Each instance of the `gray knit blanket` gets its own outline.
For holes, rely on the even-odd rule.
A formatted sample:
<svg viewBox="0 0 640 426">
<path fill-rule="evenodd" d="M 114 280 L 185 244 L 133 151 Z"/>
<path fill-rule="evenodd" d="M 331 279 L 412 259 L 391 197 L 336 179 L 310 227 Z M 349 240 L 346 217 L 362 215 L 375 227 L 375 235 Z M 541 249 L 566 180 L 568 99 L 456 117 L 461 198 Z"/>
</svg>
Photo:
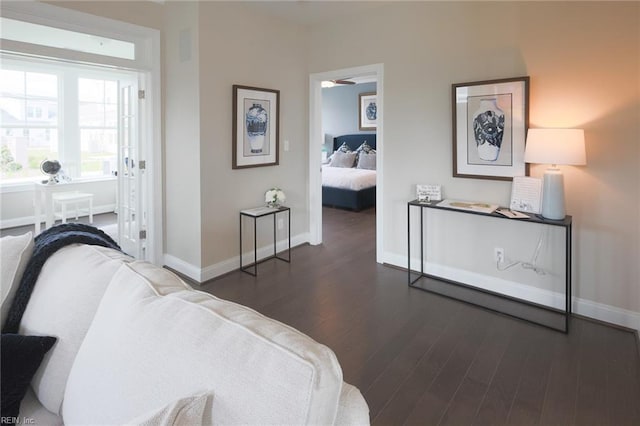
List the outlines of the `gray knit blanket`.
<svg viewBox="0 0 640 426">
<path fill-rule="evenodd" d="M 48 258 L 58 250 L 68 245 L 76 243 L 102 246 L 122 251 L 112 238 L 102 231 L 92 226 L 78 223 L 69 223 L 55 226 L 44 231 L 35 237 L 33 253 L 26 267 L 10 309 L 2 333 L 18 333 L 19 325 L 41 270 Z"/>
</svg>

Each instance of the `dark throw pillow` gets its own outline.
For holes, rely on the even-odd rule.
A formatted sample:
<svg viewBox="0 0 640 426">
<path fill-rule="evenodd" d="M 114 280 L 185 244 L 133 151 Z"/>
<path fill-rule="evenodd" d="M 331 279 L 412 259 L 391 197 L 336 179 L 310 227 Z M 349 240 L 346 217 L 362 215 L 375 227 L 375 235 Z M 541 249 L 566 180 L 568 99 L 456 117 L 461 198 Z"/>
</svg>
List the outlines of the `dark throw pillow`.
<svg viewBox="0 0 640 426">
<path fill-rule="evenodd" d="M 56 341 L 56 337 L 38 336 L 26 336 L 15 334 L 2 334 L 0 350 L 1 374 L 1 414 L 4 424 L 14 424 L 19 414 L 20 404 L 26 393 L 32 379 L 39 367 L 45 354 L 49 351 Z"/>
</svg>

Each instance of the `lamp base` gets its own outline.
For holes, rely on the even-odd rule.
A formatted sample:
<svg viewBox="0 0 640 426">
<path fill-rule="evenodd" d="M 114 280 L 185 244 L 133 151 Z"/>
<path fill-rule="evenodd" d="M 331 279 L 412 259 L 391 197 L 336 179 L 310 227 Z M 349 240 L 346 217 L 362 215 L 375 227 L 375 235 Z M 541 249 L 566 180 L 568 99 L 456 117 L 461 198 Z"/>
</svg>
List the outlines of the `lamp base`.
<svg viewBox="0 0 640 426">
<path fill-rule="evenodd" d="M 542 216 L 547 219 L 556 220 L 563 220 L 566 214 L 565 210 L 563 174 L 558 168 L 548 168 L 545 172 L 543 179 L 543 189 L 542 212 Z"/>
</svg>

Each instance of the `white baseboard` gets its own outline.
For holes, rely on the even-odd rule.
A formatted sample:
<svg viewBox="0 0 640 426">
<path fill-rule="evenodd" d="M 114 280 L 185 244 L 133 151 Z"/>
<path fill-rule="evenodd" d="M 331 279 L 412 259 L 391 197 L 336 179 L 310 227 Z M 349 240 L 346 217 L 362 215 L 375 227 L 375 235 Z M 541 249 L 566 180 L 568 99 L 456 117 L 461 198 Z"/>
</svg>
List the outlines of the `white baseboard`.
<svg viewBox="0 0 640 426">
<path fill-rule="evenodd" d="M 565 293 L 560 293 L 490 276 L 427 262 L 425 266 L 425 272 L 436 276 L 470 285 L 491 291 L 526 300 L 543 305 L 563 310 L 565 305 Z M 573 295 L 572 300 L 572 312 L 583 316 L 640 331 L 640 313 L 580 298 Z M 392 253 L 386 252 L 383 257 L 385 263 L 403 268 L 407 267 L 406 257 Z M 412 269 L 419 270 L 420 266 L 419 259 L 412 259 Z"/>
<path fill-rule="evenodd" d="M 201 268 L 184 261 L 172 255 L 164 254 L 164 264 L 169 267 L 183 274 L 197 282 L 202 283 L 240 268 L 240 256 L 235 256 L 226 260 Z M 291 248 L 309 242 L 309 233 L 304 233 L 291 237 Z M 273 254 L 273 246 L 265 246 L 259 248 L 257 252 L 258 261 Z M 252 263 L 254 254 L 253 251 L 243 253 L 243 265 Z M 287 248 L 287 240 L 277 241 L 276 249 L 279 253 Z"/>
<path fill-rule="evenodd" d="M 637 330 L 640 334 L 640 313 L 603 304 L 584 299 L 574 298 L 576 308 L 574 312 L 580 315 L 609 323 Z"/>
<path fill-rule="evenodd" d="M 165 253 L 163 256 L 163 264 L 197 282 L 201 282 L 201 268 L 184 261 L 172 255 Z"/>
<path fill-rule="evenodd" d="M 12 228 L 22 226 L 33 225 L 35 222 L 35 215 L 30 215 L 32 216 L 27 216 L 15 218 L 10 219 L 0 220 L 0 229 Z M 113 213 L 115 209 L 115 204 L 106 204 L 108 205 L 96 206 L 93 207 L 93 214 Z M 89 214 L 80 214 L 80 217 L 87 216 Z"/>
</svg>

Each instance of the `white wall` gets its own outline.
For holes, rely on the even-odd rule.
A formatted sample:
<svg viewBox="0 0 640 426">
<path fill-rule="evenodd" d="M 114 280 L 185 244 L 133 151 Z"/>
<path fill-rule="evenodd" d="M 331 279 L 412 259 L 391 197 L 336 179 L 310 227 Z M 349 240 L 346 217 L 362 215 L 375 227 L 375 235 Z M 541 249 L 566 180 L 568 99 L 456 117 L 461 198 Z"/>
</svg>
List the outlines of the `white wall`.
<svg viewBox="0 0 640 426">
<path fill-rule="evenodd" d="M 327 148 L 330 154 L 332 151 L 333 137 L 349 134 L 370 133 L 375 134 L 375 131 L 363 131 L 359 130 L 359 95 L 363 93 L 376 93 L 376 83 L 365 83 L 354 85 L 338 85 L 331 88 L 322 88 L 322 124 L 324 133 L 332 136 L 330 144 Z M 326 139 L 324 143 L 329 143 Z"/>
<path fill-rule="evenodd" d="M 384 162 L 385 260 L 391 263 L 406 263 L 406 201 L 415 197 L 415 183 L 442 183 L 445 197 L 508 204 L 511 183 L 452 177 L 451 84 L 527 75 L 531 76 L 530 127 L 578 127 L 585 128 L 588 163 L 586 167 L 564 167 L 568 212 L 574 216 L 574 288 L 577 298 L 627 315 L 640 328 L 640 234 L 639 115 L 640 7 L 639 3 L 467 2 L 399 3 L 312 28 L 310 44 L 310 73 L 375 63 L 385 63 L 384 136 L 386 143 Z M 474 269 L 501 278 L 507 275 L 492 271 L 492 244 L 498 244 L 511 253 L 530 254 L 536 235 L 520 240 L 520 231 L 508 232 L 503 223 L 488 224 L 480 232 L 457 233 L 455 240 L 441 231 L 436 246 L 448 251 L 451 245 L 466 249 L 480 244 L 471 264 L 456 264 L 464 271 Z M 526 271 L 510 272 L 509 280 L 524 282 L 537 278 Z M 450 214 L 439 226 L 456 230 L 458 219 Z M 547 261 L 554 276 L 562 276 L 562 264 Z M 548 247 L 547 259 L 563 256 L 561 250 Z M 366 34 L 371 49 L 362 49 L 360 34 Z M 456 263 L 458 251 L 453 251 L 450 258 L 438 261 Z M 532 167 L 532 176 L 541 176 L 544 167 Z"/>
<path fill-rule="evenodd" d="M 307 185 L 306 181 L 308 152 L 307 131 L 308 112 L 305 37 L 300 27 L 253 12 L 250 5 L 213 2 L 202 2 L 199 11 L 200 38 L 201 188 L 202 210 L 202 261 L 206 278 L 238 267 L 239 243 L 239 210 L 264 204 L 264 192 L 272 187 L 279 187 L 286 193 L 288 206 L 292 209 L 292 235 L 295 241 L 303 241 L 308 230 Z M 233 170 L 231 166 L 232 130 L 232 84 L 280 90 L 280 165 Z M 290 141 L 290 151 L 284 151 L 284 140 Z"/>
<path fill-rule="evenodd" d="M 165 5 L 163 37 L 164 137 L 165 142 L 164 149 L 165 227 L 165 261 L 171 266 L 188 274 L 194 275 L 190 268 L 200 268 L 202 264 L 201 209 L 200 189 L 202 180 L 200 167 L 201 149 L 201 122 L 200 97 L 202 92 L 200 87 L 199 22 L 200 5 L 196 2 L 169 2 Z"/>
</svg>

